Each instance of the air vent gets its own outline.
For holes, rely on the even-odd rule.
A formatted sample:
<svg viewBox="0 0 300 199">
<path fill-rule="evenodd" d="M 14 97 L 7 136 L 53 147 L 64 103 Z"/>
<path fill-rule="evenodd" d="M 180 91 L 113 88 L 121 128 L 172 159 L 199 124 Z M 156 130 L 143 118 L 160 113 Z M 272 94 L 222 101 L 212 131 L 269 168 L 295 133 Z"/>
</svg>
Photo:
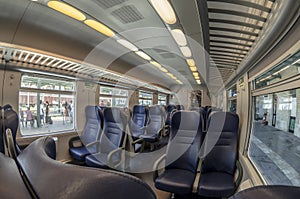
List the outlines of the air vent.
<svg viewBox="0 0 300 199">
<path fill-rule="evenodd" d="M 115 10 L 111 13 L 111 14 L 118 19 L 124 24 L 135 22 L 136 22 L 144 18 L 144 16 L 139 12 L 135 6 L 131 5 L 127 5 Z"/>
<path fill-rule="evenodd" d="M 165 59 L 172 59 L 177 57 L 172 53 L 166 52 L 168 53 L 162 53 L 160 54 L 162 58 L 163 57 Z"/>
<path fill-rule="evenodd" d="M 96 3 L 101 7 L 104 9 L 107 9 L 123 3 L 128 0 L 96 0 Z"/>
</svg>

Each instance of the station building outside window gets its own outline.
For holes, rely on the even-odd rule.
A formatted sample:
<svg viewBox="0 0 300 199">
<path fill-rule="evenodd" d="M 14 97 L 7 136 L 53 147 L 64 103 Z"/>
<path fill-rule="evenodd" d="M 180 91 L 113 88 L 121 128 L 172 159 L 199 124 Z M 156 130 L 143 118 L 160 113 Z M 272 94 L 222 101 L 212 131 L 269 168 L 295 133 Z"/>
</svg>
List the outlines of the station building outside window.
<svg viewBox="0 0 300 199">
<path fill-rule="evenodd" d="M 167 103 L 167 96 L 163 94 L 159 94 L 158 97 L 158 105 L 163 105 L 164 107 Z"/>
<path fill-rule="evenodd" d="M 144 105 L 149 106 L 153 105 L 153 94 L 149 92 L 143 91 L 139 91 L 139 105 Z"/>
<path fill-rule="evenodd" d="M 300 99 L 300 88 L 299 84 L 300 62 L 300 51 L 298 51 L 256 78 L 253 83 L 252 112 L 252 129 L 249 146 L 248 153 L 250 159 L 267 184 L 276 185 L 291 185 L 300 186 Z M 280 83 L 285 80 L 292 80 L 291 78 L 295 78 L 290 83 L 291 87 L 287 88 L 285 82 Z M 271 92 L 273 88 L 278 89 Z M 281 86 L 284 89 L 280 91 Z M 256 95 L 256 89 L 258 94 Z"/>
<path fill-rule="evenodd" d="M 100 86 L 100 93 L 99 104 L 100 106 L 111 107 L 122 107 L 120 108 L 128 107 L 128 90 L 124 89 L 108 87 Z"/>
<path fill-rule="evenodd" d="M 76 84 L 75 81 L 48 77 L 36 76 L 32 76 L 24 74 L 21 80 L 21 87 L 19 93 L 19 106 L 20 128 L 22 136 L 27 136 L 39 134 L 45 134 L 61 132 L 74 130 L 75 126 L 75 89 Z"/>
</svg>

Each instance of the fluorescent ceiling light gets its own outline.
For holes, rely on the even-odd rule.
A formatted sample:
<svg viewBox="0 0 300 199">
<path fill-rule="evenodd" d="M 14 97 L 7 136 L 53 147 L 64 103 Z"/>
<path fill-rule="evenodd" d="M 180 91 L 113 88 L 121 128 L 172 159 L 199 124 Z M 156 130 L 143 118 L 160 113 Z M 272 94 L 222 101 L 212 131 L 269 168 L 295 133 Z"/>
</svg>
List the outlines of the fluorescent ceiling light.
<svg viewBox="0 0 300 199">
<path fill-rule="evenodd" d="M 192 55 L 190 48 L 186 46 L 182 47 L 180 47 L 180 49 L 182 53 L 185 57 L 191 57 Z"/>
<path fill-rule="evenodd" d="M 199 76 L 198 72 L 193 72 L 194 77 L 199 77 Z"/>
<path fill-rule="evenodd" d="M 192 59 L 188 59 L 186 60 L 188 65 L 191 66 L 195 66 L 195 61 Z"/>
<path fill-rule="evenodd" d="M 201 84 L 201 81 L 200 80 L 196 80 L 197 84 Z"/>
<path fill-rule="evenodd" d="M 49 7 L 61 13 L 77 20 L 82 21 L 86 19 L 86 16 L 81 12 L 77 9 L 65 3 L 58 1 L 50 1 L 47 3 L 48 7 Z"/>
<path fill-rule="evenodd" d="M 113 37 L 115 34 L 112 30 L 105 25 L 97 21 L 92 19 L 87 19 L 89 20 L 85 20 L 84 23 L 90 27 L 103 34 L 109 37 Z"/>
<path fill-rule="evenodd" d="M 197 67 L 195 66 L 190 66 L 190 70 L 193 72 L 197 72 Z"/>
<path fill-rule="evenodd" d="M 145 53 L 141 51 L 136 51 L 138 52 L 134 52 L 142 58 L 149 61 L 151 60 L 151 57 L 149 56 Z"/>
<path fill-rule="evenodd" d="M 168 71 L 168 70 L 162 67 L 159 68 L 159 69 L 164 72 L 167 73 Z"/>
<path fill-rule="evenodd" d="M 176 23 L 176 16 L 174 11 L 171 5 L 168 0 L 151 0 L 151 2 L 153 6 L 164 22 L 168 24 L 172 24 Z"/>
<path fill-rule="evenodd" d="M 195 80 L 200 80 L 200 77 L 199 76 L 195 77 L 197 76 L 194 76 Z"/>
<path fill-rule="evenodd" d="M 158 68 L 161 68 L 162 67 L 158 62 L 154 61 L 150 61 L 150 63 Z"/>
<path fill-rule="evenodd" d="M 176 80 L 179 84 L 183 84 L 180 80 Z"/>
<path fill-rule="evenodd" d="M 171 30 L 171 33 L 173 37 L 177 44 L 181 46 L 185 46 L 187 45 L 187 41 L 185 36 L 183 32 L 181 31 L 183 30 L 177 29 L 173 29 L 175 30 Z"/>
<path fill-rule="evenodd" d="M 132 51 L 138 51 L 138 48 L 134 45 L 128 41 L 124 39 L 120 39 L 116 41 L 126 48 Z"/>
</svg>

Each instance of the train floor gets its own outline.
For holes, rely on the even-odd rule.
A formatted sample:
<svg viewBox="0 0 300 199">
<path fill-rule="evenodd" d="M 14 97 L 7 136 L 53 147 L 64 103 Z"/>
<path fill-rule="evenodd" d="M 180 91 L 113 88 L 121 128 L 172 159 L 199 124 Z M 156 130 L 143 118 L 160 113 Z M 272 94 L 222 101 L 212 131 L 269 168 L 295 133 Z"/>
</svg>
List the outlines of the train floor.
<svg viewBox="0 0 300 199">
<path fill-rule="evenodd" d="M 249 152 L 249 156 L 252 161 L 258 169 L 261 174 L 268 184 L 295 185 L 300 185 L 300 164 L 299 160 L 300 156 L 300 138 L 291 133 L 283 131 L 272 126 L 263 125 L 258 121 L 254 123 L 250 144 Z"/>
</svg>

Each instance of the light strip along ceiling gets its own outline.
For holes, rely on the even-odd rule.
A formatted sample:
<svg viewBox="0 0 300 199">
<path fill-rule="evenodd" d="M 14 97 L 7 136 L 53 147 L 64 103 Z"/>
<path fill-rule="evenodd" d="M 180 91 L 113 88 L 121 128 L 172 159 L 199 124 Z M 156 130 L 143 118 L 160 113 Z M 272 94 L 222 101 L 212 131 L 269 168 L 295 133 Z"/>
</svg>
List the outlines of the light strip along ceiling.
<svg viewBox="0 0 300 199">
<path fill-rule="evenodd" d="M 147 61 L 151 61 L 154 59 L 140 49 L 138 49 L 135 45 L 123 38 L 119 35 L 116 35 L 114 31 L 110 28 L 104 24 L 98 21 L 86 13 L 82 12 L 80 9 L 73 7 L 73 6 L 61 1 L 48 1 L 47 6 L 59 12 L 76 20 L 81 21 L 86 25 L 95 30 L 106 36 L 116 40 L 119 44 L 133 52 L 138 56 L 142 58 Z M 162 66 L 160 68 L 162 72 L 164 72 L 165 75 L 169 77 L 175 81 L 179 84 L 182 84 L 182 81 L 181 81 L 176 77 L 172 74 L 172 76 L 168 75 L 169 71 L 167 70 Z M 166 20 L 168 20 L 171 24 L 173 16 L 169 15 L 171 16 L 167 16 Z"/>
</svg>

